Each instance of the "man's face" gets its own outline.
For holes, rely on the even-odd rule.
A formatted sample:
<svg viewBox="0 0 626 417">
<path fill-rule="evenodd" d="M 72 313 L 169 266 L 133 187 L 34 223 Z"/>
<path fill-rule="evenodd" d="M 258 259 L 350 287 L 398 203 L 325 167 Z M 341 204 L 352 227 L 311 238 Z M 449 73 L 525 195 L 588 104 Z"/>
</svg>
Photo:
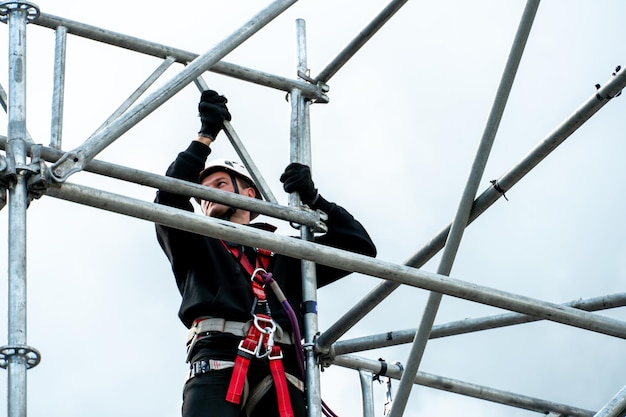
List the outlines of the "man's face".
<svg viewBox="0 0 626 417">
<path fill-rule="evenodd" d="M 229 192 L 235 192 L 235 188 L 232 183 L 233 179 L 229 173 L 221 171 L 217 171 L 208 175 L 202 180 L 201 184 L 208 187 L 218 189 Z M 204 200 L 201 200 L 201 206 L 202 210 L 206 216 L 222 218 L 229 208 L 229 206 Z M 246 186 L 242 181 L 237 181 L 239 194 L 254 198 L 256 194 L 254 188 Z M 231 221 L 240 222 L 239 218 L 231 218 Z M 244 211 L 238 209 L 237 213 L 243 215 Z M 245 214 L 249 215 L 249 212 L 245 211 Z"/>
<path fill-rule="evenodd" d="M 231 176 L 225 172 L 218 171 L 210 174 L 202 180 L 202 185 L 212 188 L 223 190 L 223 191 L 234 192 Z M 218 218 L 224 215 L 228 209 L 228 206 L 203 200 L 201 202 L 201 208 L 205 215 Z"/>
</svg>

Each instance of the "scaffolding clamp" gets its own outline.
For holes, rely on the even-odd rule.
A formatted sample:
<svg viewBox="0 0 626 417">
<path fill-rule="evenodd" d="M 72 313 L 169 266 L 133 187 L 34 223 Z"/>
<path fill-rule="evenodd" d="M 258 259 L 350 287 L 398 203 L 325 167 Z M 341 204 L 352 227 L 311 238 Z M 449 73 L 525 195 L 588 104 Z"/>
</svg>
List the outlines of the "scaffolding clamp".
<svg viewBox="0 0 626 417">
<path fill-rule="evenodd" d="M 42 144 L 37 144 L 32 146 L 31 147 L 31 175 L 27 181 L 28 196 L 29 202 L 35 199 L 39 199 L 46 191 L 51 182 L 49 169 L 46 165 L 43 159 L 41 159 L 41 154 Z"/>
<path fill-rule="evenodd" d="M 48 169 L 41 157 L 41 153 L 42 145 L 38 144 L 30 147 L 31 156 L 31 160 L 29 164 L 16 163 L 14 159 L 10 157 L 0 157 L 0 210 L 6 203 L 6 191 L 12 182 L 15 182 L 18 175 L 24 175 L 27 177 L 28 197 L 28 202 L 41 197 L 45 192 L 49 183 L 48 176 Z"/>
<path fill-rule="evenodd" d="M 328 220 L 328 215 L 324 212 L 320 210 L 314 210 L 305 205 L 300 205 L 300 209 L 309 213 L 314 213 L 317 218 L 314 222 L 314 225 L 310 227 L 313 233 L 324 233 L 328 232 L 328 228 L 325 222 Z M 302 225 L 295 222 L 289 222 L 290 226 L 298 231 Z"/>
<path fill-rule="evenodd" d="M 299 78 L 310 83 L 311 84 L 316 85 L 321 93 L 319 99 L 314 100 L 314 102 L 328 103 L 328 98 L 322 93 L 327 93 L 330 89 L 328 85 L 321 81 L 315 79 L 310 76 L 310 68 L 305 71 L 299 70 L 298 69 L 297 74 Z"/>
</svg>

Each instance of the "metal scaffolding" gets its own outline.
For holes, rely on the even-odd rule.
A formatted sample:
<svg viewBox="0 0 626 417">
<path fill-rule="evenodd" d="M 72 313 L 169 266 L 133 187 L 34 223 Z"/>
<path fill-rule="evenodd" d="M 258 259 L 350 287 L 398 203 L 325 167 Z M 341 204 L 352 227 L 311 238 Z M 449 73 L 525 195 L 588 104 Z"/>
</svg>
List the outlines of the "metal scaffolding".
<svg viewBox="0 0 626 417">
<path fill-rule="evenodd" d="M 330 64 L 315 77 L 308 72 L 305 21 L 297 20 L 297 80 L 246 68 L 222 59 L 291 6 L 297 0 L 276 0 L 204 54 L 193 53 L 43 13 L 34 3 L 13 0 L 0 2 L 0 18 L 9 28 L 8 95 L 1 89 L 0 100 L 8 115 L 8 134 L 0 137 L 0 209 L 6 205 L 9 213 L 8 322 L 8 344 L 0 348 L 0 366 L 8 371 L 8 417 L 26 417 L 26 373 L 40 363 L 40 352 L 26 343 L 26 286 L 27 208 L 34 199 L 51 197 L 193 232 L 274 251 L 303 259 L 304 301 L 316 303 L 315 262 L 383 279 L 377 286 L 327 329 L 320 329 L 316 312 L 305 313 L 304 349 L 307 368 L 307 404 L 310 417 L 321 417 L 320 368 L 334 366 L 358 370 L 362 388 L 364 417 L 375 416 L 371 381 L 381 377 L 400 380 L 397 391 L 385 408 L 389 416 L 403 416 L 411 390 L 415 384 L 549 415 L 619 417 L 626 412 L 624 389 L 608 399 L 605 408 L 595 411 L 421 372 L 420 361 L 429 340 L 536 321 L 545 320 L 626 340 L 626 322 L 592 313 L 626 305 L 626 295 L 622 293 L 557 304 L 449 277 L 465 228 L 488 209 L 626 86 L 626 71 L 618 71 L 522 159 L 481 194 L 477 192 L 540 1 L 527 1 L 473 165 L 453 221 L 401 265 L 311 243 L 312 233 L 325 230 L 324 214 L 302 208 L 294 196 L 286 207 L 278 203 L 232 125 L 227 122 L 224 130 L 236 152 L 252 173 L 266 200 L 251 199 L 97 159 L 101 152 L 192 82 L 202 91 L 207 86 L 202 77 L 207 71 L 287 93 L 291 104 L 290 135 L 290 160 L 311 164 L 309 115 L 311 103 L 328 103 L 328 82 L 407 1 L 391 1 Z M 82 144 L 68 151 L 62 146 L 66 43 L 70 35 L 122 48 L 161 59 L 162 63 L 116 111 Z M 83 171 L 135 184 L 224 203 L 300 225 L 300 240 L 233 224 L 68 181 L 72 175 Z M 34 142 L 26 128 L 26 49 L 28 24 L 53 29 L 56 35 L 53 107 L 49 146 Z M 346 333 L 401 285 L 416 287 L 430 292 L 424 313 L 416 328 L 341 340 Z M 510 313 L 434 325 L 435 319 L 443 294 L 502 309 Z M 411 352 L 403 365 L 358 356 L 354 353 L 412 342 Z M 184 65 L 176 76 L 145 94 L 174 63 Z M 443 249 L 442 257 L 436 274 L 419 269 Z"/>
</svg>

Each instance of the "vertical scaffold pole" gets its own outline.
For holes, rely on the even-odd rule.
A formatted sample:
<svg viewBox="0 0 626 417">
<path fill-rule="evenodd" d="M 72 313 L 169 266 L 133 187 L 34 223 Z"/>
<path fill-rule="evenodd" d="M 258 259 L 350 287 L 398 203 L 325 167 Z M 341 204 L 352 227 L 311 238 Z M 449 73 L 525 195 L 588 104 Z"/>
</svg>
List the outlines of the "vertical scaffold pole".
<svg viewBox="0 0 626 417">
<path fill-rule="evenodd" d="M 0 365 L 8 370 L 8 417 L 26 417 L 26 372 L 28 368 L 36 365 L 39 361 L 39 353 L 26 345 L 26 239 L 27 181 L 31 170 L 26 163 L 27 152 L 26 135 L 26 27 L 28 20 L 33 20 L 40 13 L 35 5 L 25 2 L 1 2 L 0 7 L 0 17 L 8 21 L 9 31 L 9 77 L 7 162 L 9 167 L 6 171 L 10 179 L 9 187 L 8 284 L 8 345 L 0 348 Z"/>
<path fill-rule="evenodd" d="M 51 116 L 51 124 L 50 147 L 57 149 L 62 149 L 62 138 L 63 116 L 64 105 L 65 77 L 66 50 L 67 44 L 67 28 L 63 26 L 58 26 L 55 32 L 55 52 L 54 65 L 53 92 Z"/>
<path fill-rule="evenodd" d="M 321 410 L 320 377 L 315 355 L 315 338 L 318 331 L 317 308 L 317 284 L 315 263 L 307 260 L 302 260 L 303 297 L 304 315 L 304 349 L 306 374 L 305 383 L 306 400 L 309 417 L 321 417 Z M 293 89 L 290 94 L 292 110 L 290 140 L 290 162 L 297 162 L 311 166 L 309 115 L 307 108 L 308 104 L 299 89 Z M 297 69 L 299 74 L 307 72 L 306 41 L 305 21 L 298 18 L 296 22 L 297 42 Z M 313 233 L 309 227 L 301 226 L 300 230 L 301 240 L 313 240 Z M 294 193 L 290 196 L 289 205 L 294 206 L 300 206 L 299 196 Z"/>
</svg>

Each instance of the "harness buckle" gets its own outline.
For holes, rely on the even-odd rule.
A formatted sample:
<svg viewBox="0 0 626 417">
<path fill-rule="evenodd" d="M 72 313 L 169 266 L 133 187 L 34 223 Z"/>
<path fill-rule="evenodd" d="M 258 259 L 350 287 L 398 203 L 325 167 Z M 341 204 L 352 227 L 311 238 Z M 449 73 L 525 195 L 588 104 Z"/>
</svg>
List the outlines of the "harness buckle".
<svg viewBox="0 0 626 417">
<path fill-rule="evenodd" d="M 254 313 L 253 323 L 256 328 L 263 334 L 273 334 L 277 327 L 275 322 L 270 317 L 266 318 L 261 317 Z M 269 326 L 263 326 L 260 324 L 261 322 L 269 324 Z"/>
<path fill-rule="evenodd" d="M 244 345 L 245 339 L 243 340 L 241 340 L 238 347 L 239 350 L 251 356 L 257 356 L 257 354 L 260 349 L 260 344 L 257 344 L 254 349 L 255 350 L 251 350 L 244 347 Z"/>
<path fill-rule="evenodd" d="M 272 355 L 271 352 L 268 356 L 268 360 L 276 360 L 281 359 L 283 358 L 283 354 L 281 349 L 276 349 L 277 353 L 278 354 Z"/>
</svg>

